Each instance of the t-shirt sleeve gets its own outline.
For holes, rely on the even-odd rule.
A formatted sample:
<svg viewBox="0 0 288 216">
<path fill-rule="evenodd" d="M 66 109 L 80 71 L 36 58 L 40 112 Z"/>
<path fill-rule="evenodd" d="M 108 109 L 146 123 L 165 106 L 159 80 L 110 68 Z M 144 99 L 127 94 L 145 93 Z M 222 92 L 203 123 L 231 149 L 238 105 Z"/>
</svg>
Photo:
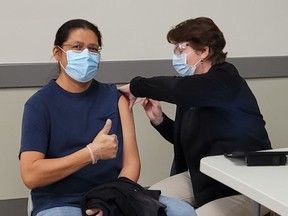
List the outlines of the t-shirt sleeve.
<svg viewBox="0 0 288 216">
<path fill-rule="evenodd" d="M 47 150 L 49 141 L 49 124 L 46 112 L 45 111 L 44 106 L 40 104 L 34 105 L 36 104 L 26 103 L 24 109 L 24 111 L 22 121 L 22 128 L 21 141 L 20 154 L 25 151 L 36 151 L 41 152 L 45 154 Z"/>
<path fill-rule="evenodd" d="M 118 101 L 120 97 L 124 95 L 121 91 L 117 90 L 117 93 Z"/>
</svg>

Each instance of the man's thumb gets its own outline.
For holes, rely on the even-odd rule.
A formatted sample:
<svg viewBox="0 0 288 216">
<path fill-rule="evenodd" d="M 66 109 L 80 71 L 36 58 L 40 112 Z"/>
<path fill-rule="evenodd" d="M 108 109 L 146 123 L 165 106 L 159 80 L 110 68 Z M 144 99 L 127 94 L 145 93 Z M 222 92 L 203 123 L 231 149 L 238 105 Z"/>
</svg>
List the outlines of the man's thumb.
<svg viewBox="0 0 288 216">
<path fill-rule="evenodd" d="M 105 124 L 102 130 L 100 131 L 103 132 L 104 134 L 108 134 L 112 126 L 112 122 L 111 119 L 107 119 Z"/>
</svg>

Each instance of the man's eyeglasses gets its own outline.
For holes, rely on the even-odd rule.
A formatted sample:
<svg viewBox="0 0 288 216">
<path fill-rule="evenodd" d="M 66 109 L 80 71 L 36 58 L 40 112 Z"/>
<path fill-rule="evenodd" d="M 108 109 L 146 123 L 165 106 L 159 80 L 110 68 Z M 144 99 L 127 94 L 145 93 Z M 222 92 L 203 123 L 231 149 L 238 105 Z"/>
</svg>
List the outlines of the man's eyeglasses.
<svg viewBox="0 0 288 216">
<path fill-rule="evenodd" d="M 67 46 L 70 47 L 71 50 L 76 51 L 82 51 L 87 48 L 82 44 L 76 43 L 74 44 L 63 44 L 63 46 Z M 92 53 L 95 53 L 100 54 L 100 53 L 102 49 L 103 48 L 97 45 L 90 45 L 88 46 L 87 47 L 88 51 Z"/>
<path fill-rule="evenodd" d="M 174 54 L 179 55 L 181 55 L 184 50 L 185 50 L 187 46 L 191 46 L 190 45 L 188 42 L 185 42 L 181 43 L 175 44 L 174 50 Z"/>
</svg>

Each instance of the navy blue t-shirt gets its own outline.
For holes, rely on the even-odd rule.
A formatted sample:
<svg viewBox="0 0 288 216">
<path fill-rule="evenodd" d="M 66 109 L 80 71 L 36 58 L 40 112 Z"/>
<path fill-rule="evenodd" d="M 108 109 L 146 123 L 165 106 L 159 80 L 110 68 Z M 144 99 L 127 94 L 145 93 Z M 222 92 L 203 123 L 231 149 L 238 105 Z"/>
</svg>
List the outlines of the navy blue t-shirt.
<svg viewBox="0 0 288 216">
<path fill-rule="evenodd" d="M 117 158 L 110 160 L 101 160 L 95 165 L 88 165 L 76 172 L 59 181 L 48 186 L 36 188 L 31 191 L 33 206 L 33 215 L 36 215 L 39 211 L 50 208 L 60 206 L 71 206 L 80 207 L 81 195 L 94 187 L 107 182 L 118 177 L 122 167 L 123 140 L 121 123 L 118 108 L 118 100 L 121 95 L 115 85 L 106 84 L 100 83 L 94 80 L 89 88 L 85 91 L 81 93 L 71 93 L 64 90 L 53 80 L 37 92 L 26 102 L 23 115 L 21 145 L 20 153 L 26 151 L 36 151 L 44 153 L 46 158 L 57 158 L 65 156 L 84 148 L 91 142 L 103 127 L 107 119 L 112 119 L 112 127 L 109 133 L 118 135 L 119 144 Z"/>
</svg>

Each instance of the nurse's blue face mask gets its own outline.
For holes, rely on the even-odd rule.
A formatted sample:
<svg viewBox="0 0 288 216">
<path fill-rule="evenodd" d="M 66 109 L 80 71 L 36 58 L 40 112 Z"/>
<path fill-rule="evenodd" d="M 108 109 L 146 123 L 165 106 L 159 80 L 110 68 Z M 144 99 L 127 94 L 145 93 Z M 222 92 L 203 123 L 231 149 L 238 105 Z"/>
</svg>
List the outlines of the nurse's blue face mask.
<svg viewBox="0 0 288 216">
<path fill-rule="evenodd" d="M 75 80 L 79 82 L 88 82 L 92 80 L 96 75 L 98 71 L 99 67 L 100 59 L 100 54 L 96 52 L 90 52 L 87 48 L 81 51 L 75 50 L 70 50 L 66 51 L 62 49 L 62 48 L 58 46 L 62 51 L 66 53 L 67 59 L 67 64 L 65 69 L 61 63 L 62 62 L 59 62 L 61 66 L 70 77 Z"/>
<path fill-rule="evenodd" d="M 196 65 L 201 61 L 201 59 L 194 65 L 191 66 L 187 64 L 187 59 L 188 55 L 196 51 L 193 50 L 188 53 L 182 53 L 188 45 L 188 43 L 181 43 L 176 45 L 175 44 L 174 52 L 172 60 L 172 63 L 174 68 L 180 76 L 189 76 L 194 74 L 196 69 Z"/>
</svg>

